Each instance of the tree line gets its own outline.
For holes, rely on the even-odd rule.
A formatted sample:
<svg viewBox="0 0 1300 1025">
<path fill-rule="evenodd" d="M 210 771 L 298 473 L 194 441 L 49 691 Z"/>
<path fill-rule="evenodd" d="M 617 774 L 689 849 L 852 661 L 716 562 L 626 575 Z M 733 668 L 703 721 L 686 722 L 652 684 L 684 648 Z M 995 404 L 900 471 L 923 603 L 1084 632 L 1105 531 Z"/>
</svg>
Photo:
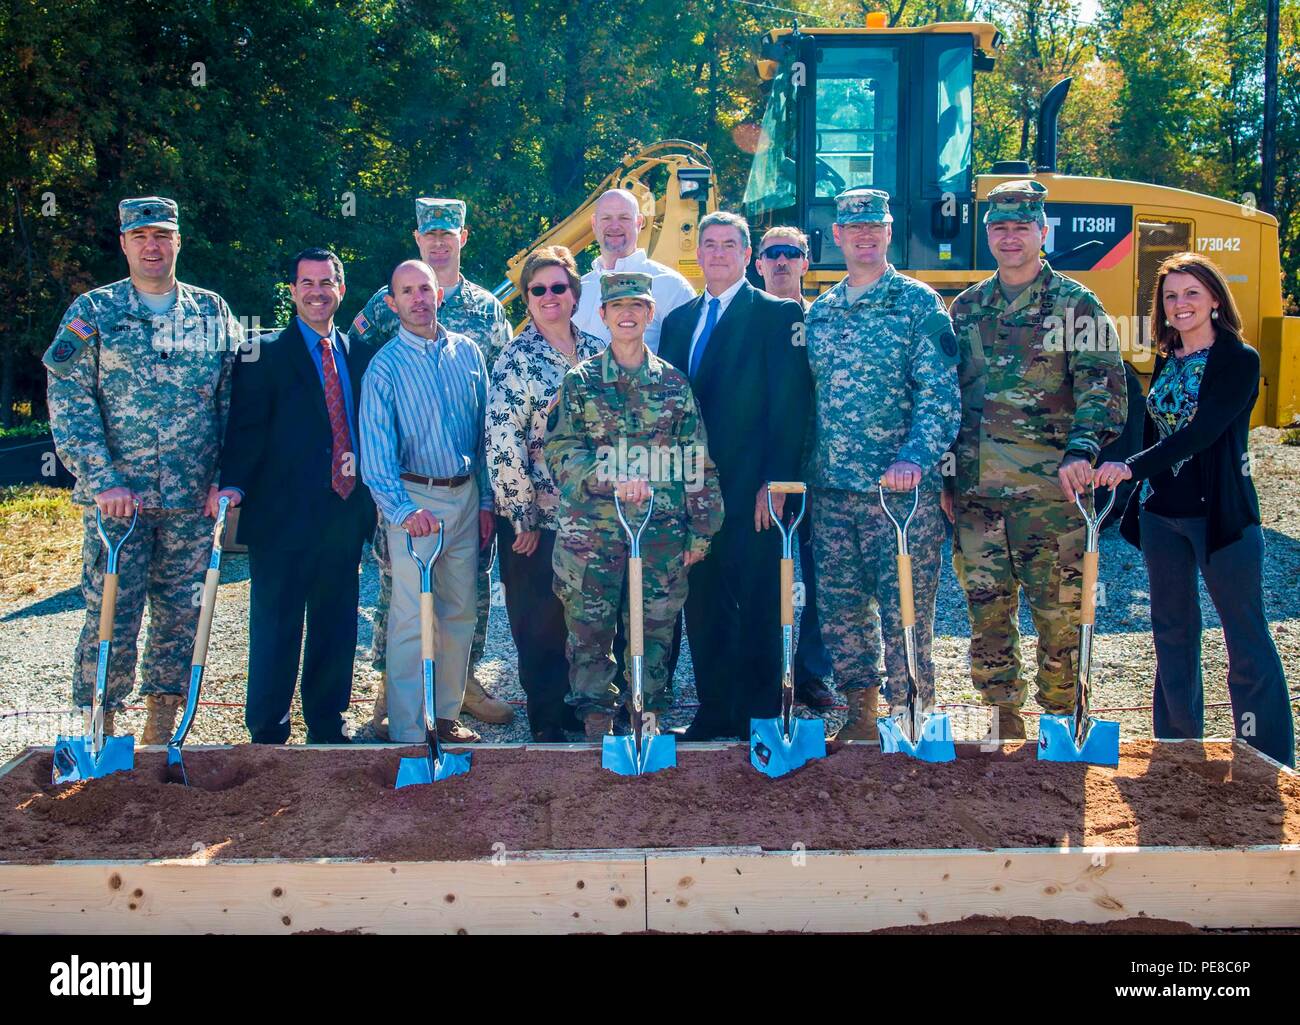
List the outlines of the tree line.
<svg viewBox="0 0 1300 1025">
<path fill-rule="evenodd" d="M 335 245 L 348 267 L 348 317 L 385 279 L 394 262 L 411 255 L 414 195 L 459 195 L 470 205 L 465 274 L 489 288 L 501 280 L 506 259 L 571 210 L 634 147 L 674 136 L 705 144 L 714 158 L 723 205 L 739 205 L 762 101 L 754 66 L 762 33 L 790 23 L 791 15 L 733 0 L 695 0 L 666 4 L 586 0 L 560 5 L 527 0 L 282 0 L 274 5 L 252 0 L 69 0 L 60 4 L 7 0 L 0 4 L 0 235 L 0 426 L 43 414 L 44 375 L 38 359 L 74 295 L 125 274 L 117 242 L 116 202 L 123 196 L 161 192 L 182 204 L 181 278 L 223 293 L 237 314 L 275 323 L 276 290 L 286 256 L 309 243 Z M 1102 0 L 1094 24 L 1084 24 L 1071 0 L 773 0 L 773 6 L 798 9 L 804 26 L 863 25 L 868 10 L 884 10 L 893 25 L 984 19 L 998 25 L 1007 40 L 994 71 L 976 77 L 975 169 L 1001 159 L 1031 159 L 1039 101 L 1064 74 L 1076 79 L 1061 117 L 1059 169 L 1064 173 L 1122 177 L 1259 202 L 1265 0 Z M 1278 109 L 1278 212 L 1288 295 L 1300 292 L 1300 0 L 1282 0 Z"/>
</svg>

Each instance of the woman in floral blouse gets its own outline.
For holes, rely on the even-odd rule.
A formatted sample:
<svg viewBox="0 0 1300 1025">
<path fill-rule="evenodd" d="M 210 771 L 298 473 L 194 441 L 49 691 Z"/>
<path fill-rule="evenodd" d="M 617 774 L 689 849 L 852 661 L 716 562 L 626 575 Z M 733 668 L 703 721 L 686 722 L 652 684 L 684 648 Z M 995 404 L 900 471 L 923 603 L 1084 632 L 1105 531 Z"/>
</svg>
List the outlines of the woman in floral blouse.
<svg viewBox="0 0 1300 1025">
<path fill-rule="evenodd" d="M 519 656 L 519 677 L 528 699 L 528 717 L 535 742 L 564 742 L 564 729 L 582 729 L 564 698 L 568 691 L 568 664 L 565 655 L 566 630 L 563 607 L 552 587 L 552 554 L 557 528 L 558 491 L 542 456 L 547 419 L 565 374 L 580 362 L 598 354 L 606 343 L 577 329 L 571 320 L 579 299 L 580 277 L 569 249 L 554 245 L 531 253 L 521 272 L 521 290 L 526 297 L 529 319 L 526 327 L 505 349 L 493 369 L 488 400 L 487 435 L 488 461 L 498 520 L 500 570 L 511 631 Z"/>
</svg>

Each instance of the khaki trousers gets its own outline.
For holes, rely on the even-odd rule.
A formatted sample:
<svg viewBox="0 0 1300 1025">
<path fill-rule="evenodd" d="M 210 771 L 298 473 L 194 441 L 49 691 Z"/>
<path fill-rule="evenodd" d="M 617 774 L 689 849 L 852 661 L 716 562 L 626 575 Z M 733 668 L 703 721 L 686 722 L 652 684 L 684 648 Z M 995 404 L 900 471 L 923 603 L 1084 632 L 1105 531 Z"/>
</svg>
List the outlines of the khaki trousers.
<svg viewBox="0 0 1300 1025">
<path fill-rule="evenodd" d="M 479 497 L 477 483 L 471 480 L 457 487 L 425 487 L 404 481 L 409 498 L 420 508 L 430 510 L 441 523 L 444 534 L 442 551 L 433 569 L 432 582 L 437 624 L 435 662 L 436 718 L 459 719 L 466 688 L 467 668 L 476 619 L 475 597 L 479 542 Z M 392 595 L 389 613 L 386 652 L 389 735 L 393 742 L 416 743 L 425 739 L 419 609 L 420 571 L 407 552 L 405 530 L 386 524 L 392 564 Z M 436 536 L 413 539 L 416 553 L 427 562 L 436 547 Z"/>
</svg>

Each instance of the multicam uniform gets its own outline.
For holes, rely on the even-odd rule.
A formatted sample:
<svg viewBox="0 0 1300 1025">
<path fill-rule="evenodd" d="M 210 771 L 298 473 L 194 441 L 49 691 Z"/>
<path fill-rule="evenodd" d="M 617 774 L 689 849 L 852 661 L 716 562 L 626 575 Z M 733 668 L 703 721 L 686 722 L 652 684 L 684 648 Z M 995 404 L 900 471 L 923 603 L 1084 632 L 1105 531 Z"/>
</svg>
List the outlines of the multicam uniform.
<svg viewBox="0 0 1300 1025">
<path fill-rule="evenodd" d="M 502 304 L 488 291 L 461 276 L 457 285 L 445 293 L 437 312 L 438 322 L 449 332 L 468 336 L 482 350 L 489 372 L 512 337 L 512 329 Z M 389 289 L 386 284 L 376 292 L 353 321 L 350 334 L 371 344 L 377 350 L 396 334 L 400 325 L 398 317 L 385 302 Z M 380 593 L 374 616 L 372 648 L 372 663 L 375 669 L 383 669 L 388 608 L 391 597 L 391 563 L 387 545 L 387 532 L 381 527 L 375 534 L 373 552 L 380 568 Z M 481 559 L 482 569 L 476 591 L 477 619 L 470 659 L 471 670 L 481 658 L 484 650 L 491 603 L 490 572 L 495 551 L 494 545 Z M 421 208 L 420 202 L 430 206 L 428 201 L 417 201 L 417 212 L 421 232 L 441 228 L 451 230 L 448 223 L 435 219 L 442 210 Z M 459 223 L 454 226 L 457 231 L 464 225 L 464 203 L 460 203 Z"/>
<path fill-rule="evenodd" d="M 212 292 L 178 281 L 175 306 L 159 315 L 147 308 L 128 278 L 83 294 L 70 305 L 43 360 L 48 373 L 48 406 L 57 453 L 77 478 L 72 501 L 84 507 L 82 589 L 87 612 L 78 645 L 73 680 L 74 704 L 89 705 L 95 678 L 100 607 L 107 554 L 96 531 L 95 496 L 108 489 L 127 486 L 140 497 L 139 523 L 121 551 L 119 592 L 107 689 L 107 708 L 120 709 L 133 691 L 137 658 L 137 638 L 147 598 L 151 619 L 141 670 L 141 695 L 184 694 L 199 611 L 195 596 L 208 562 L 212 522 L 202 511 L 209 487 L 217 483 L 218 456 L 229 409 L 234 354 L 243 342 L 242 331 L 224 300 Z M 154 225 L 175 228 L 176 204 L 153 197 L 122 202 L 121 230 Z M 105 517 L 105 530 L 114 541 L 125 531 L 130 521 Z"/>
<path fill-rule="evenodd" d="M 617 682 L 612 647 L 619 608 L 627 625 L 624 591 L 628 543 L 612 502 L 617 473 L 609 471 L 609 459 L 623 453 L 674 453 L 673 461 L 694 460 L 693 473 L 628 473 L 649 479 L 654 491 L 653 516 L 642 537 L 644 593 L 644 707 L 651 712 L 666 708 L 666 669 L 675 621 L 687 595 L 688 573 L 682 559 L 687 550 L 704 554 L 723 521 L 722 502 L 716 468 L 707 454 L 706 434 L 698 407 L 684 376 L 645 348 L 643 362 L 633 370 L 623 368 L 610 347 L 566 374 L 548 425 L 544 456 L 560 490 L 559 532 L 554 551 L 555 589 L 565 606 L 571 688 L 568 700 L 580 714 L 615 711 L 627 689 Z M 634 529 L 645 506 L 629 506 L 624 512 Z M 642 278 L 648 295 L 648 275 L 606 275 Z"/>
<path fill-rule="evenodd" d="M 1122 433 L 1128 406 L 1125 375 L 1113 328 L 1096 296 L 1083 285 L 1056 272 L 1044 261 L 1037 279 L 1010 301 L 995 275 L 961 293 L 950 308 L 960 349 L 962 425 L 956 445 L 954 568 L 968 598 L 972 628 L 971 659 L 973 683 L 985 702 L 1017 710 L 1023 705 L 1028 688 L 1021 671 L 1017 626 L 1019 593 L 1023 587 L 1038 636 L 1038 702 L 1048 713 L 1072 712 L 1077 668 L 1077 618 L 1085 528 L 1077 509 L 1062 493 L 1056 473 L 1067 454 L 1095 460 L 1100 449 Z M 1045 191 L 1037 183 L 1012 182 L 993 190 L 987 220 L 1041 220 Z"/>
<path fill-rule="evenodd" d="M 932 630 L 944 530 L 939 502 L 939 462 L 957 434 L 960 406 L 956 372 L 956 343 L 941 299 L 929 286 L 901 275 L 891 266 L 854 304 L 847 301 L 847 278 L 819 297 L 806 314 L 809 362 L 815 383 L 816 429 L 809 478 L 815 492 L 813 536 L 822 636 L 832 654 L 837 687 L 844 691 L 878 686 L 882 641 L 891 702 L 898 711 L 906 697 L 907 669 L 899 604 L 894 527 L 882 511 L 877 483 L 887 468 L 900 459 L 923 468 L 918 510 L 908 532 L 913 561 L 919 695 L 925 708 L 933 705 Z M 886 492 L 899 519 L 910 508 L 911 496 Z"/>
</svg>

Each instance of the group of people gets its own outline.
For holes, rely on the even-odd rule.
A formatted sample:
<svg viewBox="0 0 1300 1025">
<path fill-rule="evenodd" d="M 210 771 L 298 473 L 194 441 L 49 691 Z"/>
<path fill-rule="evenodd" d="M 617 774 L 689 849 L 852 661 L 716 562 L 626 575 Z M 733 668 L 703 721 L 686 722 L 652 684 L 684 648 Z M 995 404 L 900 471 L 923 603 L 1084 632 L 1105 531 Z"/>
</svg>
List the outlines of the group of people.
<svg viewBox="0 0 1300 1025">
<path fill-rule="evenodd" d="M 585 276 L 563 246 L 531 252 L 520 276 L 529 319 L 516 337 L 498 300 L 461 274 L 467 207 L 457 199 L 416 200 L 416 259 L 401 262 L 345 332 L 334 323 L 346 291 L 343 263 L 326 247 L 300 251 L 288 266 L 294 321 L 250 348 L 221 297 L 177 281 L 178 207 L 159 196 L 124 200 L 118 210 L 129 277 L 76 298 L 45 356 L 53 437 L 86 509 L 83 574 L 87 611 L 73 682 L 76 704 L 90 705 L 105 558 L 94 515 L 141 518 L 123 553 L 106 728 L 133 690 L 140 619 L 147 598 L 152 622 L 141 669 L 146 743 L 165 743 L 176 720 L 197 620 L 192 584 L 202 577 L 218 500 L 239 506 L 251 577 L 247 725 L 254 742 L 285 743 L 299 670 L 309 743 L 423 739 L 418 572 L 406 544 L 434 563 L 437 731 L 449 743 L 479 740 L 463 717 L 503 723 L 515 713 L 476 679 L 490 607 L 489 568 L 497 560 L 533 739 L 556 742 L 581 729 L 593 741 L 616 729 L 627 698 L 628 541 L 617 514 L 643 519 L 644 708 L 667 711 L 683 630 L 690 644 L 700 705 L 684 739 L 747 738 L 750 721 L 780 712 L 779 542 L 772 518 L 791 517 L 772 481 L 806 481 L 810 511 L 799 539 L 805 601 L 795 668 L 798 698 L 817 711 L 835 704 L 830 675 L 849 709 L 840 740 L 875 741 L 877 715 L 901 711 L 908 688 L 893 532 L 879 488 L 918 506 L 910 528 L 920 704 L 935 705 L 932 634 L 945 521 L 952 522 L 954 569 L 970 603 L 972 685 L 995 713 L 989 729 L 1002 739 L 1024 738 L 1028 676 L 1019 656 L 1018 607 L 1023 592 L 1037 632 L 1037 703 L 1048 714 L 1074 711 L 1084 525 L 1075 496 L 1140 479 L 1123 519 L 1123 535 L 1141 547 L 1151 575 L 1156 737 L 1196 737 L 1203 727 L 1197 575 L 1204 577 L 1224 625 L 1236 732 L 1273 758 L 1295 764 L 1290 698 L 1264 613 L 1258 504 L 1244 458 L 1259 369 L 1223 274 L 1198 254 L 1177 254 L 1160 267 L 1152 316 L 1159 349 L 1144 450 L 1124 462 L 1097 462 L 1127 421 L 1127 384 L 1116 333 L 1095 295 L 1045 262 L 1045 188 L 1026 179 L 990 191 L 984 227 L 998 271 L 945 305 L 936 291 L 892 267 L 889 195 L 857 187 L 837 196 L 833 237 L 847 275 L 810 304 L 802 295 L 808 239 L 790 225 L 765 231 L 754 263 L 765 289 L 749 284 L 753 240 L 743 217 L 722 211 L 701 218 L 697 238 L 704 293 L 636 246 L 645 223 L 634 195 L 615 189 L 598 198 L 591 222 L 601 253 Z M 371 721 L 352 738 L 344 733 L 358 632 L 359 564 L 369 543 L 382 569 L 372 656 L 383 675 Z"/>
</svg>

